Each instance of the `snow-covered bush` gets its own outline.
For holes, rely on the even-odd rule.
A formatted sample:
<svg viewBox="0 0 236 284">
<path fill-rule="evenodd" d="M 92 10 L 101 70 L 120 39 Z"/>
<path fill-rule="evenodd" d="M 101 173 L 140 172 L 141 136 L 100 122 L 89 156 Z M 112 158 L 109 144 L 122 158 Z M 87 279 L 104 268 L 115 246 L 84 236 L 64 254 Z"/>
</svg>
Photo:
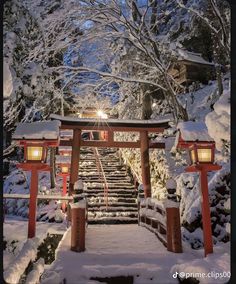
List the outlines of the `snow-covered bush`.
<svg viewBox="0 0 236 284">
<path fill-rule="evenodd" d="M 199 180 L 199 174 L 192 174 L 184 173 L 179 176 L 177 180 L 178 186 L 178 193 L 181 197 L 180 207 L 181 221 L 183 228 L 182 232 L 184 240 L 185 240 L 191 244 L 192 248 L 199 248 L 203 246 L 202 216 L 201 211 L 201 196 Z M 221 171 L 209 173 L 209 198 L 211 209 L 211 213 L 212 229 L 214 238 L 214 242 L 220 241 L 227 242 L 229 239 L 229 235 L 227 229 L 227 223 L 230 222 L 230 212 L 228 206 L 230 194 L 230 172 L 229 165 L 225 164 Z"/>
<path fill-rule="evenodd" d="M 230 90 L 224 90 L 223 94 L 221 95 L 219 99 L 214 105 L 214 111 L 211 112 L 206 116 L 205 121 L 208 128 L 208 131 L 210 135 L 215 141 L 217 150 L 218 150 L 224 153 L 229 154 L 230 148 Z"/>
</svg>

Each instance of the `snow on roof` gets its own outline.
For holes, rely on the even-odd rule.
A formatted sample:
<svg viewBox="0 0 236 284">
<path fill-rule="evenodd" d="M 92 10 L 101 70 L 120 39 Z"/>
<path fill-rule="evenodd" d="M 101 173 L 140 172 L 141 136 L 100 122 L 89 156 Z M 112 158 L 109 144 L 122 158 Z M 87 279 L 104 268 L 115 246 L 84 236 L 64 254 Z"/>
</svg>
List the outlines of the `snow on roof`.
<svg viewBox="0 0 236 284">
<path fill-rule="evenodd" d="M 70 164 L 71 162 L 71 156 L 64 156 L 56 155 L 56 164 Z"/>
<path fill-rule="evenodd" d="M 201 55 L 201 53 L 196 53 L 181 49 L 178 49 L 179 60 L 185 60 L 198 63 L 201 64 L 213 65 L 215 64 L 208 61 L 205 60 Z"/>
<path fill-rule="evenodd" d="M 177 126 L 177 129 L 180 131 L 182 139 L 185 141 L 207 141 L 211 142 L 215 141 L 209 136 L 208 131 L 205 123 L 203 122 L 198 122 L 188 121 L 186 122 L 179 122 Z"/>
<path fill-rule="evenodd" d="M 39 122 L 23 123 L 19 123 L 17 126 L 15 131 L 13 135 L 13 140 L 28 139 L 48 139 L 46 140 L 53 139 L 58 139 L 59 137 L 59 127 L 61 126 L 61 122 L 59 121 L 41 121 Z"/>
<path fill-rule="evenodd" d="M 85 200 L 81 200 L 75 203 L 70 203 L 70 205 L 71 209 L 75 209 L 80 208 L 86 209 L 86 201 Z"/>
<path fill-rule="evenodd" d="M 167 180 L 166 184 L 166 188 L 169 189 L 176 189 L 177 185 L 176 181 L 172 178 L 171 178 Z"/>
<path fill-rule="evenodd" d="M 59 146 L 59 151 L 68 151 L 68 152 L 72 151 L 72 147 L 70 146 Z"/>
<path fill-rule="evenodd" d="M 61 130 L 60 133 L 60 137 L 63 138 L 69 138 L 73 137 L 73 130 Z"/>
<path fill-rule="evenodd" d="M 154 120 L 143 120 L 139 119 L 131 120 L 117 119 L 87 118 L 70 117 L 57 115 L 55 114 L 51 114 L 50 117 L 53 120 L 60 120 L 62 123 L 67 124 L 74 124 L 82 126 L 91 126 L 98 125 L 113 126 L 124 127 L 122 126 L 141 127 L 162 127 L 167 128 L 170 121 L 169 119 Z"/>
</svg>

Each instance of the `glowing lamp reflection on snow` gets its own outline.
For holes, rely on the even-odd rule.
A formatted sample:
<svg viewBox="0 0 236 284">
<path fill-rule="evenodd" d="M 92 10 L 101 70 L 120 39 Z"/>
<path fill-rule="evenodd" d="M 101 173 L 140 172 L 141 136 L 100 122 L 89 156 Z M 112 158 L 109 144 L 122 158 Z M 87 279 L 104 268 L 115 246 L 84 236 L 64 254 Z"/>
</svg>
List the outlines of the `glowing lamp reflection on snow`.
<svg viewBox="0 0 236 284">
<path fill-rule="evenodd" d="M 29 161 L 43 161 L 44 157 L 44 152 L 45 150 L 43 146 L 26 146 L 26 160 Z"/>
<path fill-rule="evenodd" d="M 64 153 L 61 155 L 66 156 L 70 156 L 70 153 L 66 152 L 62 152 Z"/>
<path fill-rule="evenodd" d="M 194 145 L 190 147 L 189 151 L 190 155 L 191 164 L 199 164 L 210 163 L 214 163 L 214 154 L 215 150 L 214 148 L 214 144 L 201 144 L 195 143 Z"/>
</svg>

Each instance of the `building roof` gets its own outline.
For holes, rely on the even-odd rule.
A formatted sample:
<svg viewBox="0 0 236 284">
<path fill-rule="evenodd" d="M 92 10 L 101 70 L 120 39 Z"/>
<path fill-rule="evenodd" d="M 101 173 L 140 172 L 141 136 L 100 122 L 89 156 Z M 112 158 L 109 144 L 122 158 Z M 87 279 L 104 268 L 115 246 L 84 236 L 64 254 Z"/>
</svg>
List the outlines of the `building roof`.
<svg viewBox="0 0 236 284">
<path fill-rule="evenodd" d="M 214 64 L 214 63 L 207 61 L 202 57 L 201 53 L 197 53 L 188 51 L 183 49 L 178 49 L 177 51 L 178 61 L 188 61 L 200 64 L 209 65 L 213 66 Z"/>
</svg>

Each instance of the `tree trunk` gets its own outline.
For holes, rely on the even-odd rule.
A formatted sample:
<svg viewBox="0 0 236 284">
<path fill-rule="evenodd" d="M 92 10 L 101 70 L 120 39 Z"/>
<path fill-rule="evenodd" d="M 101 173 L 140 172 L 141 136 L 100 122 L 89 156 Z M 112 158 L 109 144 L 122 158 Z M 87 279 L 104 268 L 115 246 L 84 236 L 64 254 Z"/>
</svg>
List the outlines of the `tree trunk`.
<svg viewBox="0 0 236 284">
<path fill-rule="evenodd" d="M 64 116 L 64 98 L 62 93 L 61 100 L 61 116 Z"/>
<path fill-rule="evenodd" d="M 56 173 L 55 162 L 55 150 L 56 150 L 55 148 L 51 148 L 50 151 L 50 167 L 51 165 L 50 178 L 51 188 L 55 188 L 55 177 Z"/>
<path fill-rule="evenodd" d="M 147 91 L 142 90 L 142 119 L 145 120 L 151 119 L 150 118 L 152 114 L 151 101 L 151 97 L 150 92 L 146 90 Z"/>
<path fill-rule="evenodd" d="M 166 86 L 166 96 L 170 98 L 169 102 L 170 102 L 172 107 L 173 107 L 175 113 L 174 115 L 176 122 L 179 120 L 187 121 L 189 120 L 187 111 L 181 104 L 178 100 L 175 92 L 172 86 L 167 77 L 165 78 Z"/>
<path fill-rule="evenodd" d="M 223 85 L 222 80 L 221 67 L 222 66 L 218 65 L 216 67 L 216 75 L 218 87 L 218 96 L 222 96 L 221 95 L 223 92 Z"/>
<path fill-rule="evenodd" d="M 136 7 L 136 3 L 137 5 L 136 0 L 132 0 L 132 5 L 131 3 L 132 7 L 132 16 L 135 23 L 138 19 L 138 15 L 139 17 Z"/>
<path fill-rule="evenodd" d="M 154 34 L 158 34 L 157 18 L 157 0 L 150 0 L 150 4 L 152 8 L 150 23 L 151 29 Z"/>
</svg>

